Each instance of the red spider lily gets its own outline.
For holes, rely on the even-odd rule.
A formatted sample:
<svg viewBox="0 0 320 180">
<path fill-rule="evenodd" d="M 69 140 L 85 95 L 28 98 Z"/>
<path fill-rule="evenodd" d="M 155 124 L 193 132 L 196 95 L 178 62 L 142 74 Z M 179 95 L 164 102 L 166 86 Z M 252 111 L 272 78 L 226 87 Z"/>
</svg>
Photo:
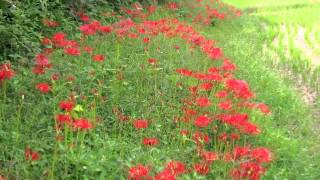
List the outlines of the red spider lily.
<svg viewBox="0 0 320 180">
<path fill-rule="evenodd" d="M 187 69 L 182 68 L 180 69 L 176 69 L 176 72 L 184 76 L 190 76 L 194 73 L 193 72 Z"/>
<path fill-rule="evenodd" d="M 225 110 L 230 110 L 232 108 L 232 104 L 231 100 L 227 100 L 223 102 L 220 102 L 218 105 L 218 106 L 220 109 Z"/>
<path fill-rule="evenodd" d="M 215 97 L 220 98 L 224 98 L 228 96 L 228 92 L 223 90 L 219 91 L 215 94 Z"/>
<path fill-rule="evenodd" d="M 68 115 L 64 114 L 59 114 L 57 115 L 56 115 L 55 119 L 60 123 L 67 123 L 67 124 L 71 123 L 72 119 L 72 117 L 71 116 L 67 114 Z"/>
<path fill-rule="evenodd" d="M 250 148 L 248 147 L 241 147 L 237 146 L 233 149 L 232 158 L 233 160 L 237 160 L 241 158 L 246 157 L 248 156 L 250 152 Z"/>
<path fill-rule="evenodd" d="M 244 179 L 255 180 L 259 180 L 261 175 L 263 175 L 265 172 L 267 170 L 260 165 L 252 162 L 243 162 L 245 163 L 241 163 L 239 168 L 233 169 L 231 172 L 231 176 L 232 178 L 237 180 Z"/>
<path fill-rule="evenodd" d="M 157 63 L 157 59 L 153 58 L 149 58 L 148 61 L 148 63 L 153 65 Z"/>
<path fill-rule="evenodd" d="M 221 49 L 219 48 L 211 48 L 210 50 L 206 52 L 209 57 L 214 60 L 217 59 L 221 58 L 223 54 Z"/>
<path fill-rule="evenodd" d="M 169 171 L 173 176 L 178 176 L 178 175 L 186 173 L 186 168 L 184 163 L 177 161 L 172 161 L 168 162 L 165 168 L 165 170 Z"/>
<path fill-rule="evenodd" d="M 105 56 L 100 54 L 96 54 L 98 55 L 93 55 L 92 57 L 93 61 L 99 62 L 103 62 L 105 60 Z"/>
<path fill-rule="evenodd" d="M 202 156 L 203 160 L 209 163 L 213 163 L 212 162 L 217 160 L 219 159 L 219 155 L 215 152 L 205 151 L 206 152 L 202 152 Z"/>
<path fill-rule="evenodd" d="M 226 71 L 232 71 L 236 69 L 236 67 L 229 59 L 225 59 L 223 62 L 223 64 L 222 69 Z"/>
<path fill-rule="evenodd" d="M 81 21 L 85 23 L 90 21 L 90 17 L 82 12 L 78 12 L 77 15 L 80 17 Z"/>
<path fill-rule="evenodd" d="M 51 86 L 49 84 L 45 83 L 40 83 L 36 85 L 36 88 L 43 93 L 49 93 L 47 92 L 51 91 Z"/>
<path fill-rule="evenodd" d="M 210 139 L 208 135 L 203 133 L 204 132 L 196 131 L 193 135 L 192 137 L 194 141 L 198 144 L 204 143 L 207 144 L 210 142 Z"/>
<path fill-rule="evenodd" d="M 46 46 L 48 45 L 51 45 L 52 43 L 50 39 L 46 37 L 44 37 L 43 39 L 42 37 L 41 44 Z"/>
<path fill-rule="evenodd" d="M 212 89 L 213 85 L 213 84 L 209 82 L 205 82 L 200 85 L 200 89 L 207 91 L 210 91 Z"/>
<path fill-rule="evenodd" d="M 80 50 L 76 48 L 70 47 L 72 48 L 68 48 L 64 49 L 64 53 L 69 55 L 78 56 L 81 54 Z"/>
<path fill-rule="evenodd" d="M 45 69 L 46 68 L 37 66 L 33 68 L 32 71 L 33 73 L 38 75 L 45 74 Z"/>
<path fill-rule="evenodd" d="M 261 147 L 259 148 L 253 149 L 250 154 L 251 154 L 251 157 L 258 163 L 268 163 L 272 161 L 272 156 L 270 151 L 266 148 Z"/>
<path fill-rule="evenodd" d="M 37 56 L 36 54 L 35 61 L 36 65 L 38 66 L 45 67 L 49 65 L 49 59 L 43 54 L 38 54 Z"/>
<path fill-rule="evenodd" d="M 54 34 L 52 38 L 51 39 L 51 40 L 54 44 L 55 46 L 60 47 L 66 47 L 67 43 L 66 35 L 62 32 L 57 32 L 59 33 Z"/>
<path fill-rule="evenodd" d="M 268 106 L 262 103 L 259 103 L 256 107 L 263 113 L 268 115 L 268 114 L 272 113 L 271 112 Z"/>
<path fill-rule="evenodd" d="M 141 180 L 145 178 L 148 178 L 149 172 L 150 171 L 148 167 L 144 166 L 140 164 L 130 168 L 129 171 L 128 179 L 139 180 Z"/>
<path fill-rule="evenodd" d="M 33 161 L 36 161 L 40 159 L 40 154 L 37 152 L 32 150 L 27 146 L 25 149 L 25 156 L 26 160 L 31 161 L 29 160 Z"/>
<path fill-rule="evenodd" d="M 221 133 L 223 134 L 219 134 L 218 139 L 223 142 L 225 142 L 227 140 L 228 136 L 226 132 Z"/>
<path fill-rule="evenodd" d="M 211 119 L 207 118 L 209 117 L 203 116 L 199 116 L 194 122 L 194 124 L 195 126 L 203 128 L 208 126 L 211 122 Z"/>
<path fill-rule="evenodd" d="M 159 142 L 158 138 L 144 138 L 142 143 L 147 146 L 154 146 L 159 144 Z"/>
<path fill-rule="evenodd" d="M 211 106 L 211 104 L 210 100 L 206 97 L 198 97 L 196 100 L 198 106 L 203 107 L 207 107 Z"/>
<path fill-rule="evenodd" d="M 257 135 L 261 133 L 261 130 L 256 125 L 249 122 L 244 122 L 246 123 L 241 124 L 239 130 L 240 128 L 240 131 L 244 132 L 244 133 L 253 135 Z"/>
<path fill-rule="evenodd" d="M 55 27 L 59 26 L 59 23 L 53 20 L 47 19 L 43 19 L 42 22 L 45 26 L 51 27 Z"/>
<path fill-rule="evenodd" d="M 240 139 L 240 135 L 235 133 L 232 133 L 230 136 L 231 140 L 235 141 Z"/>
<path fill-rule="evenodd" d="M 93 21 L 89 24 L 87 24 L 80 26 L 80 30 L 83 34 L 88 35 L 94 35 L 98 32 L 96 31 L 99 31 L 101 27 L 101 23 L 98 21 Z"/>
<path fill-rule="evenodd" d="M 92 128 L 93 127 L 89 120 L 84 118 L 82 118 L 74 120 L 73 125 L 74 128 L 84 130 L 88 130 Z"/>
<path fill-rule="evenodd" d="M 0 83 L 5 80 L 7 79 L 8 80 L 12 78 L 15 74 L 15 72 L 11 69 L 11 65 L 9 64 L 2 64 L 0 67 Z"/>
<path fill-rule="evenodd" d="M 164 169 L 164 170 L 157 174 L 154 179 L 157 180 L 175 180 L 176 178 L 171 172 L 170 170 Z"/>
<path fill-rule="evenodd" d="M 146 37 L 144 39 L 143 37 L 143 42 L 147 44 L 148 43 L 150 43 L 150 38 Z"/>
<path fill-rule="evenodd" d="M 208 73 L 213 74 L 219 73 L 219 69 L 216 67 L 212 67 L 208 69 Z"/>
<path fill-rule="evenodd" d="M 254 96 L 254 95 L 250 90 L 248 85 L 245 81 L 241 80 L 233 79 L 229 79 L 231 80 L 227 80 L 226 85 L 235 95 L 241 98 L 248 99 Z"/>
<path fill-rule="evenodd" d="M 70 101 L 61 101 L 59 104 L 60 109 L 64 110 L 68 112 L 72 111 L 74 107 L 74 103 Z"/>
<path fill-rule="evenodd" d="M 147 120 L 139 119 L 137 121 L 136 119 L 133 123 L 134 127 L 137 129 L 143 129 L 148 127 L 148 121 Z"/>
<path fill-rule="evenodd" d="M 210 169 L 208 165 L 206 164 L 198 163 L 193 165 L 194 169 L 198 174 L 203 175 L 207 175 L 209 173 Z"/>
<path fill-rule="evenodd" d="M 103 33 L 111 33 L 112 31 L 112 27 L 110 26 L 100 26 L 99 31 Z"/>
</svg>

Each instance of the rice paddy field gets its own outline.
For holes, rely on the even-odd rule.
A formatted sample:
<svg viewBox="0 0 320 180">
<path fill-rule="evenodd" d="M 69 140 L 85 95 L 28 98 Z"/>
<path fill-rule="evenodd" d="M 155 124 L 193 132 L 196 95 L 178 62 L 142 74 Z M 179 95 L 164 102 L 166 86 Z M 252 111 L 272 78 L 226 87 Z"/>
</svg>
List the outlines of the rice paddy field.
<svg viewBox="0 0 320 180">
<path fill-rule="evenodd" d="M 116 11 L 106 7 L 100 20 L 93 19 L 86 12 L 76 13 L 81 24 L 72 34 L 61 31 L 41 35 L 42 50 L 25 62 L 1 60 L 0 77 L 0 180 L 23 179 L 91 179 L 176 180 L 202 179 L 295 180 L 320 180 L 320 98 L 320 1 L 294 0 L 277 1 L 273 0 L 188 0 L 146 4 L 137 2 L 120 8 Z M 43 29 L 59 28 L 59 19 L 47 19 L 43 24 Z"/>
</svg>

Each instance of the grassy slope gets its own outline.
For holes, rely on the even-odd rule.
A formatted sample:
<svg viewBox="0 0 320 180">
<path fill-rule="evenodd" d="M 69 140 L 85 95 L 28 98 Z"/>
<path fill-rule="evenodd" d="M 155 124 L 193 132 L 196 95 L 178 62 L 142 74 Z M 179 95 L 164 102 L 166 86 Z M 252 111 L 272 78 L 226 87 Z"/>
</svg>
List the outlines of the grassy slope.
<svg viewBox="0 0 320 180">
<path fill-rule="evenodd" d="M 317 134 L 312 131 L 311 126 L 313 126 L 314 121 L 307 106 L 302 102 L 299 95 L 293 90 L 292 86 L 286 79 L 282 79 L 275 69 L 268 65 L 268 60 L 272 58 L 262 54 L 262 46 L 266 39 L 266 34 L 260 26 L 262 19 L 254 16 L 244 16 L 243 18 L 226 25 L 224 29 L 228 29 L 228 32 L 220 39 L 224 42 L 230 42 L 223 45 L 230 51 L 230 55 L 237 63 L 241 70 L 240 76 L 244 76 L 256 90 L 258 97 L 272 106 L 275 113 L 274 118 L 271 122 L 266 123 L 266 126 L 270 126 L 269 130 L 266 134 L 266 141 L 270 141 L 272 146 L 277 150 L 277 163 L 268 174 L 270 175 L 265 179 L 318 179 L 320 176 L 318 163 L 320 159 L 319 155 L 316 150 L 320 148 L 316 143 L 319 138 Z M 310 7 L 307 9 L 300 9 L 289 13 L 300 13 L 293 18 L 285 13 L 281 16 L 266 15 L 262 17 L 272 22 L 277 23 L 285 21 L 288 23 L 296 23 L 303 22 L 310 25 L 315 23 L 315 8 Z M 280 1 L 243 1 L 229 0 L 229 2 L 240 7 L 279 6 L 285 4 L 306 3 L 306 1 L 292 1 L 288 2 Z M 215 33 L 215 37 L 220 37 L 222 31 L 216 29 L 220 33 Z M 227 36 L 231 39 L 228 41 L 224 40 Z M 309 18 L 308 14 L 313 16 Z M 259 16 L 259 8 L 257 11 Z M 305 12 L 305 16 L 301 15 Z M 240 26 L 242 30 L 239 32 Z"/>
<path fill-rule="evenodd" d="M 3 172 L 16 176 L 28 178 L 39 177 L 50 170 L 42 167 L 50 167 L 52 151 L 51 145 L 54 140 L 54 128 L 48 130 L 48 126 L 53 128 L 52 113 L 58 111 L 56 105 L 61 99 L 65 99 L 69 95 L 57 92 L 65 92 L 69 89 L 89 95 L 92 88 L 98 87 L 100 95 L 107 95 L 110 100 L 106 104 L 90 94 L 86 100 L 79 100 L 85 110 L 78 114 L 95 117 L 88 104 L 97 101 L 97 110 L 100 116 L 107 117 L 105 122 L 86 137 L 90 148 L 80 149 L 81 158 L 65 149 L 60 151 L 67 154 L 59 159 L 57 173 L 63 174 L 67 178 L 75 178 L 64 167 L 73 169 L 78 162 L 81 166 L 79 172 L 85 173 L 87 177 L 94 177 L 98 174 L 102 177 L 116 178 L 126 170 L 115 167 L 129 167 L 136 162 L 151 163 L 159 166 L 170 157 L 183 160 L 193 151 L 192 147 L 186 149 L 173 143 L 177 138 L 178 130 L 173 131 L 163 130 L 161 132 L 168 135 L 162 138 L 162 142 L 166 145 L 146 152 L 145 148 L 136 144 L 140 144 L 140 135 L 127 132 L 135 132 L 130 125 L 119 126 L 115 124 L 116 118 L 112 115 L 111 108 L 118 105 L 134 118 L 151 118 L 163 121 L 144 134 L 151 136 L 160 132 L 161 127 L 166 126 L 172 119 L 177 112 L 172 111 L 170 107 L 161 106 L 163 101 L 169 104 L 180 104 L 176 97 L 180 89 L 175 87 L 175 82 L 184 81 L 171 70 L 182 65 L 194 69 L 203 69 L 212 64 L 203 64 L 204 56 L 196 51 L 190 51 L 187 46 L 182 46 L 178 54 L 172 46 L 183 43 L 161 37 L 155 39 L 151 46 L 153 50 L 160 45 L 161 51 L 144 54 L 143 45 L 139 41 L 130 43 L 124 42 L 115 43 L 114 37 L 100 37 L 87 43 L 93 45 L 103 43 L 96 49 L 96 53 L 105 53 L 109 56 L 105 65 L 100 65 L 86 61 L 90 56 L 80 59 L 64 57 L 58 51 L 52 58 L 61 65 L 54 70 L 71 73 L 78 66 L 83 67 L 82 71 L 74 74 L 78 77 L 77 83 L 57 84 L 54 94 L 54 98 L 50 99 L 53 104 L 48 104 L 48 97 L 40 95 L 39 92 L 26 90 L 33 89 L 34 83 L 41 81 L 29 74 L 14 81 L 14 85 L 18 84 L 25 89 L 19 89 L 12 85 L 12 92 L 18 93 L 23 92 L 28 93 L 25 100 L 14 99 L 10 106 L 14 104 L 18 107 L 23 103 L 23 116 L 17 112 L 17 116 L 10 116 L 8 111 L 6 120 L 1 123 L 4 130 L 0 134 L 4 144 L 0 157 L 11 160 L 14 165 Z M 319 176 L 317 163 L 319 159 L 309 150 L 314 143 L 310 140 L 306 140 L 314 137 L 309 130 L 310 115 L 308 110 L 296 93 L 285 80 L 281 79 L 277 72 L 269 68 L 265 60 L 271 57 L 265 57 L 261 54 L 263 38 L 257 19 L 245 16 L 239 19 L 218 23 L 215 27 L 202 30 L 203 34 L 217 41 L 224 51 L 237 65 L 239 69 L 237 75 L 241 78 L 247 80 L 257 95 L 257 101 L 264 102 L 270 106 L 273 112 L 272 117 L 252 119 L 262 126 L 263 132 L 257 143 L 258 145 L 272 147 L 275 154 L 275 160 L 264 179 L 315 179 Z M 44 154 L 43 161 L 35 166 L 36 171 L 24 163 L 23 150 L 26 144 L 31 145 Z M 156 71 L 145 63 L 148 57 L 158 58 L 161 69 Z M 88 73 L 95 70 L 98 75 L 94 80 L 89 77 Z M 146 72 L 141 72 L 140 65 L 146 65 Z M 126 81 L 119 81 L 117 77 L 124 75 Z M 73 62 L 73 65 L 63 65 L 66 60 Z M 108 85 L 97 86 L 99 80 Z M 31 84 L 25 84 L 27 80 L 31 80 Z M 195 180 L 197 176 L 193 174 L 191 178 Z M 9 105 L 5 107 L 10 110 Z"/>
</svg>

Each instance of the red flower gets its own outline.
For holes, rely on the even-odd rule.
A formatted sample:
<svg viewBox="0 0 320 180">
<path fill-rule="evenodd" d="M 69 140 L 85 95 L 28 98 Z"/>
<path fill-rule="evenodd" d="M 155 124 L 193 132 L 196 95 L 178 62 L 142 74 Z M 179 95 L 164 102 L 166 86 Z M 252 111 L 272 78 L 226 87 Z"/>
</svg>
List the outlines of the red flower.
<svg viewBox="0 0 320 180">
<path fill-rule="evenodd" d="M 92 59 L 97 62 L 103 62 L 105 60 L 105 56 L 100 54 L 92 56 Z"/>
<path fill-rule="evenodd" d="M 52 90 L 51 89 L 51 88 L 49 84 L 45 83 L 40 83 L 36 85 L 36 88 L 43 93 L 47 93 Z"/>
<path fill-rule="evenodd" d="M 210 139 L 208 135 L 203 133 L 204 132 L 196 131 L 193 135 L 192 137 L 193 139 L 197 144 L 202 143 L 208 144 L 210 140 Z"/>
<path fill-rule="evenodd" d="M 147 177 L 149 173 L 149 168 L 145 166 L 138 164 L 140 165 L 134 166 L 136 167 L 131 167 L 129 170 L 129 174 L 128 179 L 138 180 L 142 180 L 142 179 Z"/>
<path fill-rule="evenodd" d="M 26 160 L 36 161 L 40 159 L 40 156 L 38 152 L 34 151 L 33 151 L 28 147 L 26 147 L 25 150 L 25 156 Z"/>
<path fill-rule="evenodd" d="M 177 176 L 186 172 L 186 168 L 184 163 L 177 161 L 172 161 L 168 162 L 165 169 L 169 171 L 169 173 L 170 171 L 172 175 Z"/>
<path fill-rule="evenodd" d="M 73 123 L 73 127 L 77 129 L 86 130 L 90 129 L 92 128 L 92 124 L 89 122 L 90 121 L 84 118 L 79 118 L 81 119 L 76 119 Z"/>
<path fill-rule="evenodd" d="M 156 138 L 144 138 L 143 140 L 143 144 L 147 146 L 154 146 L 159 144 L 159 140 Z"/>
<path fill-rule="evenodd" d="M 248 99 L 254 96 L 254 95 L 250 90 L 248 85 L 245 81 L 241 80 L 233 79 L 231 79 L 226 82 L 226 86 L 237 96 L 246 99 Z"/>
<path fill-rule="evenodd" d="M 55 46 L 60 47 L 65 47 L 67 44 L 66 35 L 64 33 L 60 32 L 59 32 L 55 34 L 54 34 L 52 38 L 51 39 Z"/>
<path fill-rule="evenodd" d="M 223 90 L 219 91 L 215 94 L 215 97 L 220 98 L 224 98 L 228 96 L 228 92 Z"/>
<path fill-rule="evenodd" d="M 184 76 L 190 76 L 194 73 L 193 72 L 187 69 L 182 68 L 180 69 L 176 69 L 176 72 Z"/>
<path fill-rule="evenodd" d="M 211 103 L 207 97 L 200 97 L 196 99 L 197 104 L 201 107 L 207 107 L 211 105 Z"/>
<path fill-rule="evenodd" d="M 72 117 L 69 115 L 62 114 L 58 114 L 57 116 L 56 114 L 56 120 L 60 123 L 70 123 L 72 121 Z"/>
<path fill-rule="evenodd" d="M 38 54 L 35 58 L 36 65 L 38 66 L 45 67 L 49 65 L 49 59 L 43 54 Z"/>
<path fill-rule="evenodd" d="M 60 109 L 64 110 L 69 112 L 73 110 L 72 109 L 74 108 L 74 103 L 70 101 L 61 101 L 59 104 Z"/>
<path fill-rule="evenodd" d="M 217 153 L 208 151 L 206 151 L 202 153 L 202 157 L 206 162 L 211 163 L 214 161 L 218 160 L 219 157 Z"/>
<path fill-rule="evenodd" d="M 43 39 L 42 37 L 41 44 L 46 46 L 47 45 L 51 45 L 51 40 L 48 38 L 44 37 Z"/>
<path fill-rule="evenodd" d="M 148 63 L 149 63 L 153 65 L 157 63 L 157 59 L 153 58 L 149 58 L 151 59 L 148 59 Z"/>
<path fill-rule="evenodd" d="M 136 119 L 133 123 L 133 124 L 136 129 L 141 129 L 149 127 L 148 126 L 148 121 L 147 120 L 139 119 L 137 121 Z"/>
<path fill-rule="evenodd" d="M 219 48 L 211 48 L 207 53 L 209 57 L 213 59 L 217 59 L 221 57 L 222 57 L 223 54 L 221 49 Z"/>
<path fill-rule="evenodd" d="M 101 26 L 99 29 L 100 32 L 104 33 L 108 33 L 112 32 L 112 27 L 110 26 Z"/>
<path fill-rule="evenodd" d="M 0 67 L 0 82 L 4 81 L 6 79 L 8 80 L 12 78 L 15 74 L 15 72 L 11 69 L 11 65 L 9 64 L 2 64 Z"/>
<path fill-rule="evenodd" d="M 80 50 L 76 48 L 70 47 L 72 48 L 68 48 L 64 49 L 64 53 L 69 55 L 78 56 L 81 54 Z"/>
<path fill-rule="evenodd" d="M 209 82 L 204 82 L 206 83 L 202 83 L 200 86 L 201 89 L 207 91 L 211 90 L 213 86 L 213 84 Z"/>
<path fill-rule="evenodd" d="M 143 42 L 147 44 L 148 43 L 150 42 L 150 38 L 145 37 L 144 39 L 143 37 Z"/>
<path fill-rule="evenodd" d="M 261 103 L 257 105 L 257 107 L 262 113 L 266 114 L 270 114 L 271 112 L 268 106 L 262 103 Z"/>
<path fill-rule="evenodd" d="M 233 151 L 233 155 L 232 159 L 235 160 L 237 160 L 244 157 L 248 156 L 250 152 L 250 149 L 247 147 L 242 147 L 236 146 L 238 147 L 235 147 Z"/>
<path fill-rule="evenodd" d="M 236 69 L 236 66 L 233 64 L 232 63 L 230 60 L 226 59 L 225 59 L 223 63 L 222 69 L 226 71 L 231 71 Z"/>
<path fill-rule="evenodd" d="M 239 168 L 235 169 L 234 168 L 231 172 L 231 175 L 233 179 L 244 179 L 255 180 L 259 180 L 261 175 L 263 175 L 265 172 L 267 170 L 260 165 L 252 162 L 243 162 L 245 163 L 241 163 Z"/>
<path fill-rule="evenodd" d="M 220 102 L 218 105 L 218 107 L 223 110 L 229 110 L 233 107 L 232 106 L 231 100 L 226 100 L 228 101 Z"/>
<path fill-rule="evenodd" d="M 175 177 L 169 170 L 165 169 L 163 171 L 159 173 L 155 176 L 155 180 L 173 180 L 177 179 Z"/>
<path fill-rule="evenodd" d="M 211 121 L 208 117 L 204 116 L 200 116 L 194 121 L 194 125 L 202 128 L 207 127 L 211 122 Z"/>
<path fill-rule="evenodd" d="M 208 165 L 207 164 L 203 164 L 199 163 L 197 164 L 195 164 L 193 165 L 194 169 L 198 174 L 203 175 L 207 175 L 209 173 L 209 169 L 210 170 Z"/>
<path fill-rule="evenodd" d="M 251 156 L 259 163 L 268 163 L 272 161 L 272 156 L 269 150 L 266 148 L 260 147 L 262 148 L 257 148 L 252 150 L 251 152 Z"/>
</svg>

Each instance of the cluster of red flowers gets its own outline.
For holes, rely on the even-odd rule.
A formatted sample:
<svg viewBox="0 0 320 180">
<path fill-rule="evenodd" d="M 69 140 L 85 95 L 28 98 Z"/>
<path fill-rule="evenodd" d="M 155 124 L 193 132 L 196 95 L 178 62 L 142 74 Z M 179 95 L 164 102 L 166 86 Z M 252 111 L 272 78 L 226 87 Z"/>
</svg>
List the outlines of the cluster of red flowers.
<svg viewBox="0 0 320 180">
<path fill-rule="evenodd" d="M 258 126 L 250 121 L 248 109 L 257 109 L 266 114 L 271 114 L 266 104 L 252 102 L 254 95 L 245 81 L 234 78 L 234 72 L 237 68 L 230 59 L 224 56 L 222 49 L 216 46 L 216 42 L 203 36 L 190 25 L 175 18 L 166 18 L 158 20 L 147 20 L 147 17 L 157 10 L 155 6 L 143 6 L 135 2 L 132 9 L 120 8 L 123 12 L 131 17 L 127 19 L 123 18 L 119 21 L 111 25 L 102 25 L 99 21 L 93 20 L 83 13 L 77 13 L 84 24 L 80 28 L 83 40 L 89 36 L 114 34 L 119 39 L 138 39 L 145 47 L 146 52 L 155 36 L 163 35 L 167 38 L 177 38 L 185 42 L 192 49 L 199 49 L 214 66 L 209 68 L 204 71 L 194 70 L 183 67 L 175 69 L 177 75 L 185 79 L 189 78 L 193 81 L 185 81 L 177 83 L 179 87 L 186 92 L 187 96 L 181 99 L 181 116 L 175 117 L 174 122 L 177 128 L 188 127 L 190 129 L 181 129 L 180 134 L 191 139 L 194 143 L 197 160 L 188 170 L 185 163 L 177 161 L 171 161 L 167 163 L 162 171 L 157 173 L 153 176 L 150 167 L 139 164 L 130 168 L 128 174 L 128 179 L 142 179 L 173 180 L 185 173 L 195 172 L 201 175 L 209 175 L 213 163 L 223 159 L 227 163 L 236 161 L 239 165 L 229 173 L 235 179 L 247 178 L 258 179 L 266 170 L 263 165 L 271 162 L 271 154 L 268 149 L 262 148 L 235 147 L 232 152 L 223 153 L 218 150 L 234 148 L 231 144 L 236 144 L 243 136 L 252 135 L 258 135 L 261 131 Z M 45 74 L 47 69 L 52 68 L 49 58 L 50 54 L 56 49 L 62 49 L 65 54 L 77 57 L 86 52 L 94 62 L 105 63 L 106 55 L 94 53 L 94 49 L 88 46 L 80 46 L 77 41 L 69 40 L 63 32 L 57 32 L 50 38 L 43 38 L 42 43 L 45 47 L 42 52 L 35 57 L 35 65 L 32 71 L 38 75 Z M 69 100 L 60 102 L 59 107 L 61 112 L 56 115 L 55 119 L 58 130 L 66 127 L 76 130 L 90 130 L 96 125 L 86 118 L 80 118 L 75 115 L 76 104 L 74 98 Z M 132 119 L 117 108 L 113 108 L 112 112 L 121 123 L 128 122 L 140 135 L 153 125 L 154 121 L 143 119 Z M 200 20 L 204 24 L 209 24 L 214 19 L 223 19 L 228 15 L 200 0 L 197 0 L 198 6 L 206 9 L 205 15 L 195 13 L 195 19 Z M 149 137 L 142 137 L 139 141 L 144 148 L 161 147 L 161 138 L 153 136 Z M 9 65 L 3 65 L 0 71 L 0 81 L 11 78 L 14 74 Z M 43 82 L 36 85 L 37 89 L 43 93 L 49 93 L 53 88 L 47 83 Z M 37 160 L 40 155 L 28 148 L 26 152 L 26 159 Z M 175 13 L 182 5 L 175 3 L 169 3 L 166 7 Z M 145 61 L 152 67 L 159 67 L 158 59 L 150 58 Z M 45 20 L 44 25 L 52 27 L 56 27 L 55 21 Z M 52 74 L 50 79 L 55 81 L 59 79 L 59 74 Z M 225 5 L 218 0 L 210 2 L 221 7 Z M 212 143 L 221 144 L 221 148 L 213 149 Z M 135 22 L 131 18 L 137 18 L 143 21 L 139 23 Z M 74 81 L 76 77 L 70 76 L 67 81 Z M 238 12 L 235 8 L 233 12 Z M 177 51 L 180 46 L 176 46 Z"/>
<path fill-rule="evenodd" d="M 72 101 L 61 101 L 59 104 L 59 108 L 66 112 L 63 114 L 57 114 L 56 116 L 56 120 L 58 123 L 58 128 L 60 129 L 63 124 L 65 124 L 72 128 L 77 129 L 84 130 L 88 130 L 93 128 L 93 126 L 91 122 L 88 119 L 84 118 L 80 118 L 74 119 L 72 116 L 71 110 L 72 112 L 73 110 L 75 105 L 74 104 Z"/>
</svg>

